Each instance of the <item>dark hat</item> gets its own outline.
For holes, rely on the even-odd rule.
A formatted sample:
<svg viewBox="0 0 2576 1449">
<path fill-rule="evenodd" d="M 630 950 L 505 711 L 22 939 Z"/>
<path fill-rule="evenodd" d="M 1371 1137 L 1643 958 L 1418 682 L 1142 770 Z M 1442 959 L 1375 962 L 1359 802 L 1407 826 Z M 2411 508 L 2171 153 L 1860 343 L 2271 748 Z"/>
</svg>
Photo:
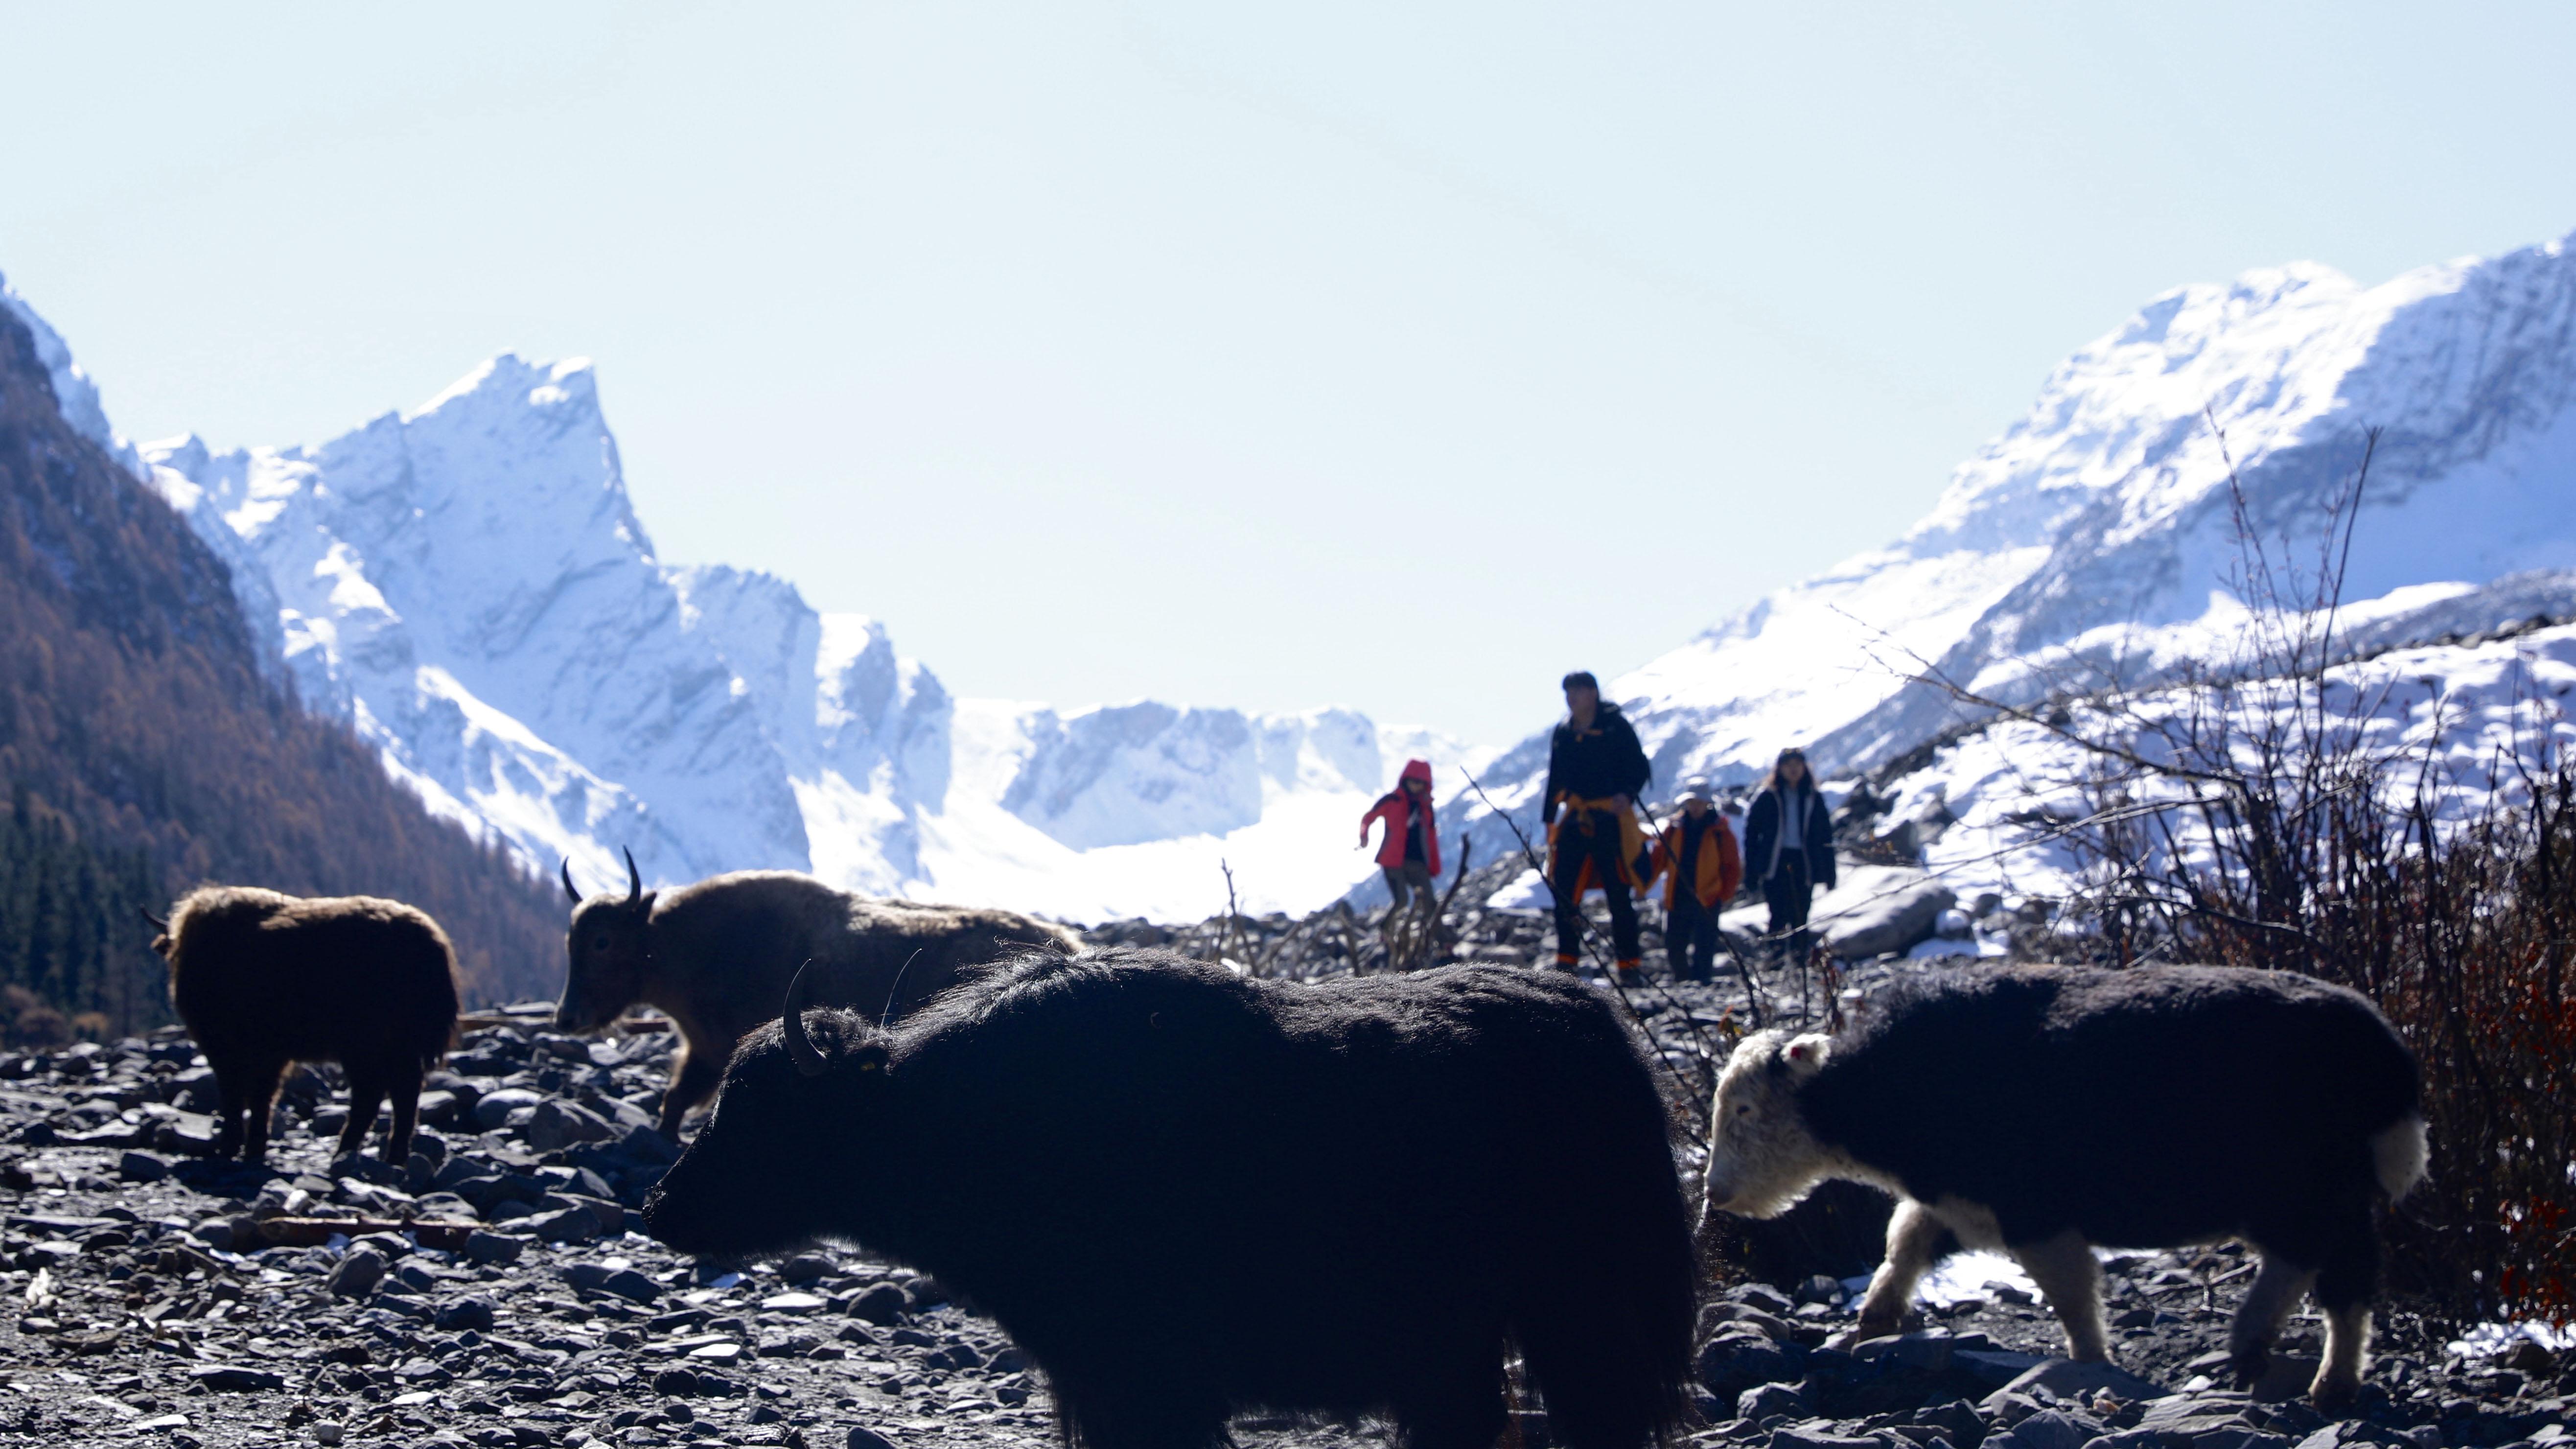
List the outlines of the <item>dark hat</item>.
<svg viewBox="0 0 2576 1449">
<path fill-rule="evenodd" d="M 1576 670 L 1564 675 L 1559 688 L 1568 690 L 1578 687 L 1588 688 L 1598 692 L 1599 686 L 1593 674 L 1588 671 Z"/>
</svg>

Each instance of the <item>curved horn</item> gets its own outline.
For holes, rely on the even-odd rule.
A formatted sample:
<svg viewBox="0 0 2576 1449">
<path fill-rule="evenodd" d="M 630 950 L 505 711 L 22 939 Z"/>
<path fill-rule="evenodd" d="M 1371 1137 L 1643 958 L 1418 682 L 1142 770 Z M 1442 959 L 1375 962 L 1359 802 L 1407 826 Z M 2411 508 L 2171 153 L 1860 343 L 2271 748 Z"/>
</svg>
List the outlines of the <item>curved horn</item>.
<svg viewBox="0 0 2576 1449">
<path fill-rule="evenodd" d="M 569 873 L 569 863 L 567 858 L 562 862 L 561 873 L 562 883 L 567 895 L 573 904 L 577 906 L 582 902 L 582 898 Z"/>
<path fill-rule="evenodd" d="M 169 924 L 167 920 L 153 915 L 147 910 L 138 905 L 137 910 L 142 919 L 159 933 L 165 935 L 169 932 Z"/>
<path fill-rule="evenodd" d="M 802 1077 L 819 1076 L 828 1070 L 828 1063 L 807 1035 L 803 1018 L 815 977 L 814 962 L 809 959 L 799 969 L 788 988 L 782 1020 L 782 1036 L 791 1059 Z"/>
<path fill-rule="evenodd" d="M 643 890 L 640 875 L 632 856 L 631 848 L 621 847 L 629 869 L 630 879 L 630 889 L 626 904 L 632 905 L 639 901 Z"/>
</svg>

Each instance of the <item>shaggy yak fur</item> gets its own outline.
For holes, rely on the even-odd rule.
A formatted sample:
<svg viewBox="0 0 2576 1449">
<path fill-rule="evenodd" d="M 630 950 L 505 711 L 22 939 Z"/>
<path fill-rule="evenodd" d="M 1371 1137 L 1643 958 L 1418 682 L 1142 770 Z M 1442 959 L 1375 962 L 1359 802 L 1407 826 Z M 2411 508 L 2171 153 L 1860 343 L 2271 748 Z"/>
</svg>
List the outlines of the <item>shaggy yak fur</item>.
<svg viewBox="0 0 2576 1449">
<path fill-rule="evenodd" d="M 2010 1252 L 2048 1295 L 2077 1359 L 2107 1359 L 2093 1245 L 2151 1249 L 2238 1237 L 2259 1249 L 2263 1266 L 2231 1328 L 2232 1370 L 2241 1385 L 2262 1377 L 2281 1320 L 2310 1289 L 2329 1320 L 2325 1354 L 2310 1394 L 2324 1408 L 2347 1405 L 2357 1390 L 2378 1266 L 2375 1213 L 2421 1180 L 2427 1155 L 2415 1060 L 2382 1016 L 2359 994 L 2293 973 L 2178 966 L 2117 970 L 2065 967 L 1969 969 L 1898 988 L 1837 1037 L 1760 1032 L 1737 1046 L 1719 1084 L 1705 1198 L 1710 1210 L 1770 1217 L 1828 1177 L 1878 1184 L 1899 1196 L 1884 1260 L 1860 1308 L 1860 1338 L 1894 1331 L 1919 1278 L 1949 1241 Z"/>
<path fill-rule="evenodd" d="M 291 1062 L 338 1062 L 350 1084 L 350 1110 L 336 1149 L 342 1157 L 359 1151 L 387 1096 L 393 1103 L 384 1161 L 398 1166 L 408 1160 L 422 1082 L 453 1043 L 459 1006 L 452 948 L 432 918 L 407 904 L 371 897 L 301 898 L 250 887 L 201 887 L 175 902 L 167 923 L 146 919 L 161 930 L 152 944 L 170 965 L 172 1003 L 215 1075 L 222 1100 L 218 1155 L 263 1161 L 274 1098 L 284 1070 Z"/>
<path fill-rule="evenodd" d="M 874 899 L 839 891 L 805 874 L 749 870 L 719 875 L 664 894 L 643 890 L 631 856 L 629 893 L 582 899 L 564 870 L 564 887 L 575 903 L 567 938 L 568 978 L 554 1021 L 565 1032 L 600 1031 L 636 1002 L 650 1005 L 673 1019 L 684 1041 L 661 1105 L 659 1128 L 676 1141 L 683 1117 L 713 1094 L 737 1040 L 764 1022 L 775 1020 L 789 983 L 809 959 L 818 965 L 815 1001 L 864 1010 L 872 1019 L 901 1014 L 957 982 L 962 972 L 1031 948 L 1071 947 L 1077 943 L 1061 928 L 1017 913 Z"/>
<path fill-rule="evenodd" d="M 1048 1377 L 1068 1439 L 1100 1449 L 1208 1449 L 1245 1409 L 1392 1417 L 1410 1449 L 1489 1449 L 1505 1426 L 1504 1353 L 1516 1343 L 1563 1446 L 1636 1449 L 1675 1422 L 1688 1370 L 1695 1269 L 1663 1104 L 1642 1054 L 1605 1001 L 1564 976 L 1473 966 L 1316 985 L 1249 980 L 1163 951 L 1029 955 L 958 988 L 887 1033 L 858 1013 L 791 1009 L 738 1048 L 712 1117 L 645 1206 L 650 1230 L 681 1250 L 724 1256 L 772 1252 L 818 1237 L 841 1238 L 922 1268 L 997 1320 Z"/>
</svg>

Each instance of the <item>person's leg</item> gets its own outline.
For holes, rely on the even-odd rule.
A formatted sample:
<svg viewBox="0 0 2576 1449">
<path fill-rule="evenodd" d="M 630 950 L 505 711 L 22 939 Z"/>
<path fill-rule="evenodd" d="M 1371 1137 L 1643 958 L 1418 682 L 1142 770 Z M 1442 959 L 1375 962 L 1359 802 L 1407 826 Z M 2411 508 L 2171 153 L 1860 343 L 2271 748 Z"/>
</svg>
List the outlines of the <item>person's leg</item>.
<svg viewBox="0 0 2576 1449">
<path fill-rule="evenodd" d="M 1701 907 L 1694 917 L 1691 939 L 1691 969 L 1690 980 L 1703 983 L 1713 980 L 1713 962 L 1721 934 L 1715 908 Z"/>
<path fill-rule="evenodd" d="M 1582 927 L 1576 884 L 1586 857 L 1582 845 L 1583 839 L 1577 822 L 1567 818 L 1560 825 L 1551 878 L 1557 940 L 1557 966 L 1572 971 L 1580 960 Z"/>
<path fill-rule="evenodd" d="M 1804 960 L 1813 947 L 1814 937 L 1807 927 L 1812 905 L 1813 882 L 1803 867 L 1783 872 L 1787 882 L 1782 905 L 1786 925 L 1792 932 L 1788 942 L 1791 960 Z"/>
<path fill-rule="evenodd" d="M 1634 903 L 1622 869 L 1623 836 L 1615 817 L 1603 811 L 1591 843 L 1596 877 L 1603 885 L 1611 919 L 1614 953 L 1621 970 L 1634 970 L 1641 959 L 1640 931 Z"/>
<path fill-rule="evenodd" d="M 1684 884 L 1674 891 L 1672 904 L 1666 915 L 1665 930 L 1668 961 L 1673 978 L 1678 981 L 1692 979 L 1692 947 L 1698 935 L 1696 927 L 1702 914 L 1696 895 Z"/>
</svg>

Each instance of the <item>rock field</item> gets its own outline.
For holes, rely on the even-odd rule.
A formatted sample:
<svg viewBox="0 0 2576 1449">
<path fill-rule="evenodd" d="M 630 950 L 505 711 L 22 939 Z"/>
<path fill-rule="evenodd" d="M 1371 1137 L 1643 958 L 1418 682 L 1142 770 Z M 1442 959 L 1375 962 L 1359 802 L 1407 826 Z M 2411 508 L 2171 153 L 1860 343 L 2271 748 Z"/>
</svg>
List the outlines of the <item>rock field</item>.
<svg viewBox="0 0 2576 1449">
<path fill-rule="evenodd" d="M 471 1028 L 424 1100 L 424 1130 L 407 1165 L 328 1161 L 345 1100 L 329 1068 L 292 1074 L 267 1171 L 211 1161 L 213 1082 L 182 1033 L 0 1059 L 0 1381 L 0 1443 L 59 1445 L 791 1445 L 854 1449 L 1056 1442 L 1045 1386 L 998 1330 L 916 1273 L 841 1250 L 749 1265 L 700 1264 L 644 1238 L 635 1208 L 675 1152 L 650 1126 L 672 1049 L 668 1032 L 644 1028 L 595 1040 L 558 1037 L 536 1015 Z M 1848 1323 L 1851 1285 L 1827 1276 L 1711 1288 L 1699 1330 L 1696 1444 L 1819 1449 L 2263 1449 L 2561 1443 L 2576 1358 L 2526 1341 L 2500 1359 L 2457 1359 L 2400 1314 L 2386 1328 L 2359 1419 L 2328 1425 L 2297 1401 L 2219 1392 L 2208 1380 L 2246 1260 L 2224 1249 L 2115 1257 L 2107 1268 L 2120 1364 L 2138 1380 L 2042 1359 L 2059 1347 L 2053 1320 L 2010 1284 L 1970 1285 L 1914 1333 L 1844 1351 L 1823 1346 Z M 1638 1012 L 1679 1063 L 1743 989 L 1741 983 L 1635 991 Z M 1244 1446 L 1384 1443 L 1383 1429 L 1247 1417 L 1235 1429 Z M 2316 1348 L 2317 1324 L 2295 1318 L 2284 1346 L 2285 1375 Z M 1518 1418 L 1519 1449 L 1546 1449 L 1543 1415 Z M 1763 984 L 1793 1001 L 1795 982 L 1770 976 Z"/>
</svg>

